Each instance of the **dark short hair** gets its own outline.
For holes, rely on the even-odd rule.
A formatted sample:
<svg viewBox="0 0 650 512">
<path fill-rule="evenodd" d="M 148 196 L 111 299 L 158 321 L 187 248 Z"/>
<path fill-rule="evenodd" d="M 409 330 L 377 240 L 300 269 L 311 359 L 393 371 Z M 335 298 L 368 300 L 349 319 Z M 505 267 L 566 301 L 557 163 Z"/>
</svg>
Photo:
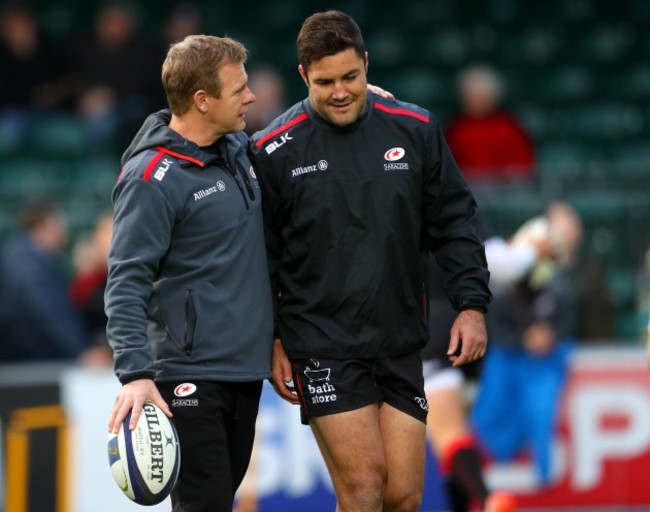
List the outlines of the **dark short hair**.
<svg viewBox="0 0 650 512">
<path fill-rule="evenodd" d="M 307 18 L 302 26 L 297 39 L 298 55 L 299 61 L 306 72 L 312 63 L 325 57 L 336 54 L 352 47 L 360 58 L 365 58 L 365 44 L 359 27 L 353 18 L 342 12 L 334 10 L 316 13 Z"/>
</svg>

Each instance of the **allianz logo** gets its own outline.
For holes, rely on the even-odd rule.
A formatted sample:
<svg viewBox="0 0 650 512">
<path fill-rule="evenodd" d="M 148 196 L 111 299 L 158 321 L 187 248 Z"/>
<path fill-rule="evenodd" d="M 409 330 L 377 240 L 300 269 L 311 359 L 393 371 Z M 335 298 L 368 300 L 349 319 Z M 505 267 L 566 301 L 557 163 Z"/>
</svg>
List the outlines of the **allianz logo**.
<svg viewBox="0 0 650 512">
<path fill-rule="evenodd" d="M 194 193 L 194 201 L 196 202 L 217 192 L 222 192 L 226 190 L 226 185 L 222 180 L 218 180 L 215 185 L 206 189 L 200 190 Z"/>
</svg>

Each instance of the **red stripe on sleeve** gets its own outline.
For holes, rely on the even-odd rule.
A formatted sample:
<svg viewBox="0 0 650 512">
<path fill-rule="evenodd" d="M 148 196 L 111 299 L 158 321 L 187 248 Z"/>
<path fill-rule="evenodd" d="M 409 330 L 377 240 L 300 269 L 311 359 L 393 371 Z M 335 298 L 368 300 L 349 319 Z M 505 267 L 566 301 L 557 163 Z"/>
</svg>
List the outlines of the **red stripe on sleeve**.
<svg viewBox="0 0 650 512">
<path fill-rule="evenodd" d="M 158 147 L 154 148 L 158 150 L 170 155 L 184 160 L 189 161 L 198 165 L 201 167 L 205 167 L 205 163 L 197 159 L 187 156 L 174 152 L 162 147 Z"/>
<path fill-rule="evenodd" d="M 427 117 L 412 111 L 404 109 L 399 109 L 391 108 L 379 103 L 375 103 L 374 107 L 379 109 L 390 114 L 394 114 L 410 116 L 420 120 L 426 123 L 430 122 L 428 117 Z"/>
<path fill-rule="evenodd" d="M 305 413 L 307 413 L 307 406 L 302 389 L 302 387 L 298 376 L 297 367 L 295 362 L 292 363 L 293 367 L 293 372 L 295 376 L 295 380 L 294 384 L 298 389 L 298 393 L 301 403 L 305 410 Z"/>
<path fill-rule="evenodd" d="M 299 116 L 288 122 L 284 125 L 277 129 L 269 133 L 263 137 L 256 143 L 256 147 L 260 147 L 265 142 L 269 139 L 295 125 L 307 119 L 308 115 L 304 113 Z"/>
<path fill-rule="evenodd" d="M 160 150 L 149 163 L 144 171 L 143 178 L 145 181 L 149 181 L 154 168 L 158 164 L 165 154 L 165 151 Z"/>
<path fill-rule="evenodd" d="M 125 169 L 125 167 L 123 166 L 117 180 L 118 184 L 119 182 L 120 181 Z"/>
</svg>

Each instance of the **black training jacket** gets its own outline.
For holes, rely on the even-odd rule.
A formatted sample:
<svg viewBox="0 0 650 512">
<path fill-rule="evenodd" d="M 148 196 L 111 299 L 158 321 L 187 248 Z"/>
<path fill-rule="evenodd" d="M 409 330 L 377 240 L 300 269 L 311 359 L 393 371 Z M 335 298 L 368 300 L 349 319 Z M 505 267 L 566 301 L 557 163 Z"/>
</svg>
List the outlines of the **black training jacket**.
<svg viewBox="0 0 650 512">
<path fill-rule="evenodd" d="M 276 327 L 288 355 L 291 359 L 314 357 L 341 359 L 390 357 L 421 349 L 427 341 L 424 252 L 433 251 L 444 270 L 448 293 L 457 311 L 468 307 L 486 309 L 491 297 L 488 287 L 489 276 L 483 246 L 476 223 L 476 203 L 446 145 L 439 122 L 429 112 L 417 106 L 368 93 L 367 108 L 354 124 L 341 128 L 330 124 L 317 114 L 307 99 L 295 105 L 250 140 L 250 153 L 262 189 L 266 242 L 274 294 L 278 298 Z"/>
<path fill-rule="evenodd" d="M 214 152 L 197 146 L 169 128 L 170 111 L 164 110 L 148 117 L 123 158 L 123 171 L 113 192 L 114 220 L 105 303 L 108 319 L 107 336 L 114 353 L 115 372 L 122 383 L 139 378 L 153 378 L 157 381 L 190 380 L 229 381 L 254 381 L 269 378 L 273 335 L 272 301 L 264 245 L 260 190 L 247 153 L 247 138 L 243 133 L 227 135 L 220 140 Z"/>
</svg>

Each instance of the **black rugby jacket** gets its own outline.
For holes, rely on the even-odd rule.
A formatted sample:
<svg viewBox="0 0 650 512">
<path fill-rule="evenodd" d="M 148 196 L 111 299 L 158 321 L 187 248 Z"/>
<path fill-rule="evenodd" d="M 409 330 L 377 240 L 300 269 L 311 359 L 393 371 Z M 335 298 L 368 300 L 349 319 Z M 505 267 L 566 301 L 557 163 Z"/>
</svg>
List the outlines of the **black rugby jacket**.
<svg viewBox="0 0 650 512">
<path fill-rule="evenodd" d="M 306 99 L 292 107 L 250 140 L 250 153 L 262 190 L 266 241 L 274 294 L 279 297 L 276 314 L 276 328 L 290 359 L 316 357 L 337 359 L 390 357 L 418 350 L 427 343 L 424 251 L 433 251 L 445 272 L 447 291 L 456 309 L 474 308 L 486 309 L 491 297 L 488 287 L 488 273 L 484 250 L 476 222 L 476 203 L 446 145 L 439 122 L 421 107 L 368 93 L 367 108 L 354 124 L 341 128 L 322 119 Z"/>
</svg>

